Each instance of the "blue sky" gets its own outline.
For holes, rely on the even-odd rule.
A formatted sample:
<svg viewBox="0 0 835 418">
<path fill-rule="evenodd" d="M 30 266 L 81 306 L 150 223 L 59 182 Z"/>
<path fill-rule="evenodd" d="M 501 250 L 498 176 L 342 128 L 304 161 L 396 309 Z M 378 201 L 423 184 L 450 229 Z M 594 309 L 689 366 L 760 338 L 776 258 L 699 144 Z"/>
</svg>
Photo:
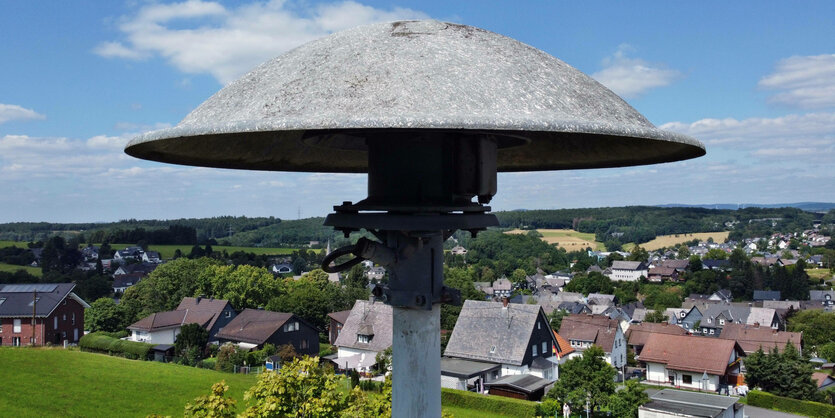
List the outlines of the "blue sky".
<svg viewBox="0 0 835 418">
<path fill-rule="evenodd" d="M 657 126 L 691 135 L 706 144 L 708 155 L 695 160 L 651 166 L 596 170 L 500 174 L 494 210 L 525 208 L 565 208 L 675 203 L 771 203 L 835 200 L 835 1 L 809 1 L 801 3 L 767 1 L 709 2 L 576 2 L 396 1 L 152 2 L 85 1 L 79 2 L 0 2 L 0 172 L 0 222 L 23 221 L 78 222 L 233 215 L 295 217 L 323 216 L 342 200 L 359 200 L 365 196 L 365 175 L 248 172 L 168 165 L 132 159 L 122 152 L 125 143 L 140 132 L 172 126 L 219 89 L 259 63 L 310 40 L 357 25 L 406 18 L 432 18 L 481 27 L 525 42 L 565 61 L 614 90 Z"/>
</svg>

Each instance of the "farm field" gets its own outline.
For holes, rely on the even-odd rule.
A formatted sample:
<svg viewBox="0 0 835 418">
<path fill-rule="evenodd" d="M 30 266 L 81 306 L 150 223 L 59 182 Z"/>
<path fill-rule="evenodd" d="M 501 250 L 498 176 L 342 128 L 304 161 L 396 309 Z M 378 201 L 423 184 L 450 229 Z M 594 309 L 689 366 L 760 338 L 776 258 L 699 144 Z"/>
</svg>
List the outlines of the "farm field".
<svg viewBox="0 0 835 418">
<path fill-rule="evenodd" d="M 226 395 L 238 401 L 238 412 L 242 412 L 246 405 L 243 393 L 257 381 L 257 375 L 238 375 L 184 366 L 126 359 L 72 350 L 41 348 L 17 348 L 3 347 L 0 352 L 0 380 L 15 383 L 4 387 L 3 394 L 0 398 L 0 407 L 3 416 L 32 417 L 142 417 L 152 414 L 167 416 L 182 416 L 184 406 L 198 396 L 207 395 L 212 384 L 224 380 L 230 388 Z M 447 407 L 443 410 L 454 413 L 456 417 L 503 417 L 458 407 Z"/>
<path fill-rule="evenodd" d="M 224 380 L 231 387 L 227 394 L 242 403 L 243 393 L 257 381 L 257 375 L 237 375 L 177 365 L 130 360 L 103 355 L 59 349 L 0 348 L 0 380 L 15 384 L 4 385 L 3 396 L 0 396 L 0 408 L 5 416 L 28 417 L 61 416 L 94 417 L 142 417 L 152 414 L 182 416 L 184 405 L 195 398 L 208 393 L 212 384 Z"/>
<path fill-rule="evenodd" d="M 829 269 L 825 268 L 807 268 L 806 271 L 810 278 L 815 279 L 822 279 L 829 280 L 833 278 L 833 273 Z"/>
<path fill-rule="evenodd" d="M 695 233 L 681 234 L 658 236 L 654 239 L 645 243 L 640 243 L 641 247 L 649 251 L 656 250 L 660 248 L 669 247 L 682 243 L 696 239 L 705 240 L 712 237 L 714 242 L 721 243 L 726 240 L 730 232 L 728 231 L 724 231 L 720 232 L 715 232 Z"/>
<path fill-rule="evenodd" d="M 6 272 L 13 273 L 19 270 L 24 270 L 30 274 L 38 277 L 42 277 L 42 272 L 41 268 L 26 266 L 13 265 L 13 264 L 0 263 L 0 272 Z"/>
<path fill-rule="evenodd" d="M 536 231 L 543 235 L 542 239 L 550 244 L 557 244 L 558 247 L 563 248 L 568 252 L 575 251 L 581 251 L 589 247 L 595 250 L 605 250 L 604 244 L 596 241 L 593 233 L 583 233 L 569 229 L 537 229 Z M 506 232 L 514 234 L 523 234 L 529 232 L 525 230 L 516 229 Z"/>
</svg>

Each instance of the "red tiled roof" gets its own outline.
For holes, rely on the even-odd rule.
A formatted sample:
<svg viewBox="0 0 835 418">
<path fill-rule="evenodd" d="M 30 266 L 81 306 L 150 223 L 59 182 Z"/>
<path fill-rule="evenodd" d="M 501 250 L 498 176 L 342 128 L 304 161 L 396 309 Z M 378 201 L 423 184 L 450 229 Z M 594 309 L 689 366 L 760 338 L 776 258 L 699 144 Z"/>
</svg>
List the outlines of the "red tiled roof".
<svg viewBox="0 0 835 418">
<path fill-rule="evenodd" d="M 571 347 L 570 342 L 561 336 L 555 331 L 553 332 L 555 336 L 558 347 L 558 351 L 557 355 L 560 357 L 563 357 L 575 351 L 573 347 Z"/>
<path fill-rule="evenodd" d="M 744 355 L 743 349 L 734 341 L 708 337 L 667 335 L 663 334 L 650 334 L 638 359 L 643 362 L 664 363 L 668 369 L 696 372 L 705 372 L 716 375 L 725 375 L 732 354 L 735 349 L 738 355 Z"/>
<path fill-rule="evenodd" d="M 638 324 L 631 324 L 626 333 L 626 338 L 629 345 L 638 346 L 644 346 L 649 336 L 653 334 L 678 335 L 686 335 L 687 331 L 677 325 L 666 323 L 653 323 L 643 322 Z"/>
<path fill-rule="evenodd" d="M 612 351 L 617 330 L 619 327 L 619 321 L 615 319 L 611 319 L 604 315 L 574 314 L 563 318 L 559 332 L 560 335 L 569 340 L 590 341 L 594 344 L 602 348 L 604 352 L 608 353 Z"/>
<path fill-rule="evenodd" d="M 347 319 L 351 312 L 351 310 L 343 310 L 345 311 L 333 312 L 328 314 L 328 316 L 337 322 L 344 325 L 346 323 Z"/>
<path fill-rule="evenodd" d="M 799 352 L 801 349 L 801 343 L 802 333 L 796 332 L 778 331 L 766 326 L 759 327 L 742 324 L 728 323 L 722 329 L 719 338 L 738 341 L 737 342 L 747 354 L 756 351 L 761 347 L 765 352 L 769 352 L 772 348 L 776 347 L 778 352 L 782 352 L 787 342 L 791 342 Z"/>
</svg>

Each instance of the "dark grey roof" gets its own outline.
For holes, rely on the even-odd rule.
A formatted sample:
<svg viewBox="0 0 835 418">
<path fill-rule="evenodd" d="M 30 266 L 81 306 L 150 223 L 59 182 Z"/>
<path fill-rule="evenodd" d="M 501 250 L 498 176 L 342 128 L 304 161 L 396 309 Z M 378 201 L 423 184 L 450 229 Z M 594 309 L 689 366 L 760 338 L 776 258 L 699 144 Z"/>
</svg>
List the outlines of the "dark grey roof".
<svg viewBox="0 0 835 418">
<path fill-rule="evenodd" d="M 444 353 L 445 356 L 487 361 L 505 364 L 521 365 L 525 356 L 529 341 L 542 311 L 540 305 L 510 304 L 505 308 L 498 302 L 468 300 L 465 301 Z M 543 318 L 544 325 L 548 327 L 547 320 Z"/>
<path fill-rule="evenodd" d="M 723 268 L 730 267 L 730 260 L 718 260 L 706 259 L 702 261 L 703 267 L 711 269 Z"/>
<path fill-rule="evenodd" d="M 615 260 L 610 268 L 614 269 L 625 270 L 629 270 L 633 271 L 646 269 L 646 265 L 642 262 L 638 261 L 625 261 Z"/>
<path fill-rule="evenodd" d="M 828 295 L 830 300 L 835 300 L 835 291 L 830 290 L 826 291 L 814 290 L 810 290 L 809 295 L 810 293 L 810 300 L 815 301 L 822 301 L 827 299 L 826 296 Z"/>
<path fill-rule="evenodd" d="M 33 300 L 37 291 L 37 299 L 35 317 L 46 317 L 56 308 L 58 304 L 68 297 L 75 299 L 83 306 L 90 307 L 71 291 L 76 287 L 71 283 L 59 283 L 57 284 L 0 284 L 0 317 L 31 317 L 33 313 Z"/>
<path fill-rule="evenodd" d="M 669 389 L 664 389 L 650 396 L 652 402 L 643 406 L 647 408 L 677 413 L 683 413 L 691 416 L 700 417 L 708 417 L 712 418 L 720 416 L 722 412 L 737 403 L 737 398 L 726 396 Z"/>
<path fill-rule="evenodd" d="M 292 319 L 315 329 L 305 321 L 291 313 L 286 313 L 252 309 L 245 309 L 216 333 L 216 337 L 219 339 L 256 344 L 263 344 L 287 322 Z"/>
<path fill-rule="evenodd" d="M 490 371 L 502 368 L 500 364 L 482 362 L 457 358 L 441 357 L 441 371 L 442 375 L 445 375 L 468 379 Z"/>
<path fill-rule="evenodd" d="M 753 301 L 763 301 L 767 300 L 776 301 L 781 299 L 781 291 L 775 291 L 755 290 L 753 293 Z"/>
<path fill-rule="evenodd" d="M 485 386 L 489 387 L 496 386 L 508 386 L 522 391 L 527 393 L 531 393 L 543 388 L 550 383 L 548 380 L 528 374 L 519 374 L 517 375 L 508 375 L 494 381 L 485 383 Z"/>
<path fill-rule="evenodd" d="M 378 302 L 372 303 L 366 300 L 357 300 L 347 318 L 339 335 L 334 343 L 335 346 L 367 350 L 378 352 L 383 351 L 392 345 L 393 310 L 391 306 Z M 357 335 L 369 330 L 373 330 L 373 337 L 369 343 L 357 342 Z"/>
</svg>

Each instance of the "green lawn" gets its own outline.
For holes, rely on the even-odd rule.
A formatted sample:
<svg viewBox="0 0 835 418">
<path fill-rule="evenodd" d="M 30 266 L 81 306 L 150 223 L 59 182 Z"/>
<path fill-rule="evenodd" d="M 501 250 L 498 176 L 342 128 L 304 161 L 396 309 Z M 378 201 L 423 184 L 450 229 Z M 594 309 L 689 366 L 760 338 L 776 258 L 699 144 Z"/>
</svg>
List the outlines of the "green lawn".
<svg viewBox="0 0 835 418">
<path fill-rule="evenodd" d="M 27 271 L 28 273 L 38 277 L 42 276 L 42 272 L 41 268 L 32 267 L 28 266 L 22 266 L 10 264 L 0 263 L 0 271 L 5 272 L 9 272 L 13 273 L 21 269 Z"/>
<path fill-rule="evenodd" d="M 87 417 L 143 417 L 152 413 L 175 416 L 182 416 L 184 406 L 195 397 L 209 393 L 211 384 L 223 380 L 231 387 L 228 393 L 242 405 L 244 392 L 258 380 L 256 375 L 236 375 L 177 365 L 129 360 L 103 355 L 56 349 L 0 348 L 0 381 L 5 382 L 0 399 L 0 415 L 22 417 L 66 416 Z"/>
<path fill-rule="evenodd" d="M 19 248 L 28 248 L 27 242 L 11 241 L 4 241 L 0 240 L 0 248 L 10 247 L 15 246 Z"/>
</svg>

